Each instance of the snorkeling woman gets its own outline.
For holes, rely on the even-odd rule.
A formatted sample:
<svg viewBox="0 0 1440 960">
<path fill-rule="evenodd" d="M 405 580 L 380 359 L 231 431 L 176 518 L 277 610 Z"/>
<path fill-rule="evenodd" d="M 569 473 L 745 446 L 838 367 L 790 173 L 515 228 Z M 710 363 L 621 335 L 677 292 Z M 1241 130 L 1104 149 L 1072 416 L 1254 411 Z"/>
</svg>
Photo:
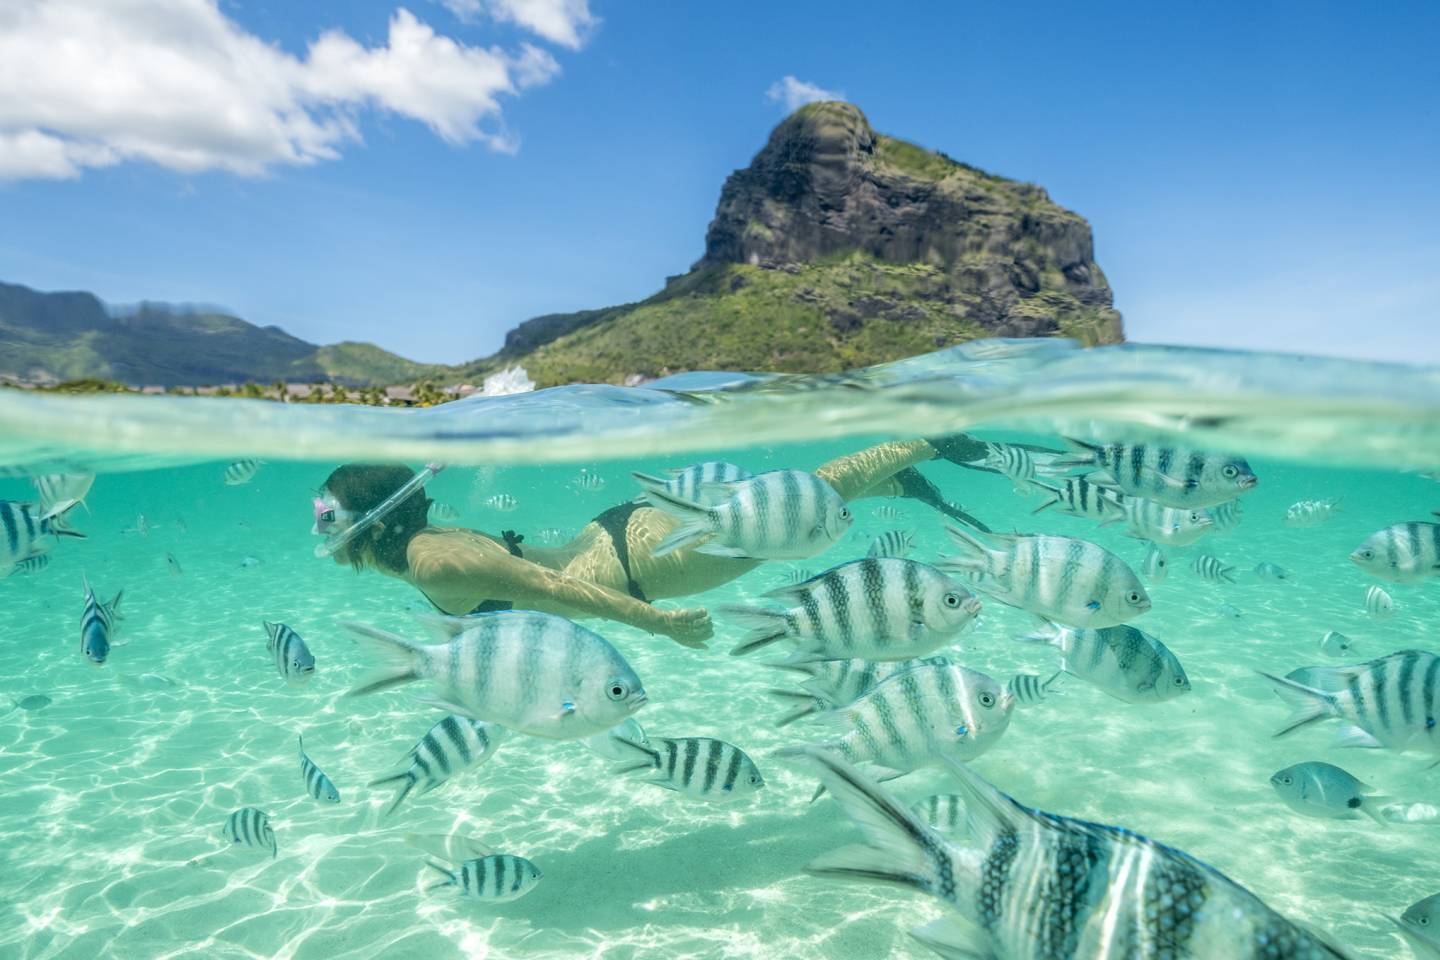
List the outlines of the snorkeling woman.
<svg viewBox="0 0 1440 960">
<path fill-rule="evenodd" d="M 760 562 L 713 556 L 685 549 L 658 557 L 651 555 L 656 546 L 678 523 L 671 515 L 634 501 L 609 508 L 590 522 L 570 543 L 555 547 L 532 546 L 511 530 L 497 537 L 469 529 L 431 526 L 428 517 L 431 501 L 421 488 L 439 467 L 417 473 L 401 465 L 347 464 L 334 470 L 315 502 L 315 532 L 329 537 L 320 552 L 358 571 L 371 568 L 414 585 L 438 610 L 455 616 L 515 608 L 541 611 L 573 618 L 599 617 L 664 635 L 688 647 L 702 648 L 713 632 L 709 613 L 703 608 L 660 609 L 649 601 L 700 593 L 735 579 Z M 985 455 L 985 444 L 963 435 L 940 439 L 886 442 L 826 463 L 814 471 L 848 501 L 871 496 L 904 496 L 919 500 L 956 519 L 985 528 L 951 504 L 913 466 L 938 457 L 970 468 Z"/>
</svg>

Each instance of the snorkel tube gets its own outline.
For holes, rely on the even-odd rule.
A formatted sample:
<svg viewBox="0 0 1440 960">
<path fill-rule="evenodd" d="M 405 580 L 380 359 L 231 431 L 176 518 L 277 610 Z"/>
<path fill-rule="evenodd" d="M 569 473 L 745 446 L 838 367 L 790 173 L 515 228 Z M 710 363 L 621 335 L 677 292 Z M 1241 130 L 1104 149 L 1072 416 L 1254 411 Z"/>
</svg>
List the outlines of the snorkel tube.
<svg viewBox="0 0 1440 960">
<path fill-rule="evenodd" d="M 445 468 L 442 463 L 430 463 L 381 503 L 352 524 L 333 533 L 315 547 L 314 556 L 321 558 L 330 557 L 393 510 Z"/>
</svg>

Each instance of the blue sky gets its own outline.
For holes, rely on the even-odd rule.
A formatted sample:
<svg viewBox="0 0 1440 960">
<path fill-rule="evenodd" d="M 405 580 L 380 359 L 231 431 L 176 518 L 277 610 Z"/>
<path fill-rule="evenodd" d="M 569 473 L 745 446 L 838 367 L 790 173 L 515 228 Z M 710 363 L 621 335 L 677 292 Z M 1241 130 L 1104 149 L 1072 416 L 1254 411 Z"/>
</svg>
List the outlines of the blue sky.
<svg viewBox="0 0 1440 960">
<path fill-rule="evenodd" d="M 117 304 L 144 298 L 215 303 L 311 340 L 366 339 L 416 359 L 458 361 L 492 352 L 510 326 L 530 316 L 643 298 L 696 260 L 724 176 L 748 162 L 785 110 L 765 93 L 785 75 L 840 93 L 863 108 L 874 126 L 1003 175 L 1034 181 L 1093 223 L 1098 253 L 1133 339 L 1440 362 L 1440 5 L 1284 3 L 1194 5 L 1030 3 L 907 4 L 734 2 L 714 4 L 584 0 L 418 0 L 340 4 L 224 3 L 210 16 L 171 17 L 184 0 L 151 0 L 155 16 L 111 23 L 82 0 L 21 0 L 30 13 L 0 12 L 0 279 L 47 289 L 88 289 Z M 66 35 L 82 56 L 87 35 L 106 59 L 83 71 L 56 61 L 54 38 Z M 145 83 L 117 84 L 129 56 L 151 71 Z"/>
</svg>

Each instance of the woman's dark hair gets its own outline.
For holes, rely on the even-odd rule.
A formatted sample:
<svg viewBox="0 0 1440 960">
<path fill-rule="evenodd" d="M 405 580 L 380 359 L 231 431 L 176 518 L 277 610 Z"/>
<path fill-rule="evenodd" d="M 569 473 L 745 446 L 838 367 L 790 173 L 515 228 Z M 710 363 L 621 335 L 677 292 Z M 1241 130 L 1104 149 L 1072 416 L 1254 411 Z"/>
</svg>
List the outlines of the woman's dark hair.
<svg viewBox="0 0 1440 960">
<path fill-rule="evenodd" d="M 383 517 L 383 530 L 377 538 L 372 530 L 362 533 L 343 548 L 341 552 L 345 560 L 358 571 L 367 564 L 367 551 L 377 565 L 396 573 L 408 571 L 407 547 L 411 537 L 429 525 L 428 516 L 431 500 L 421 487 Z M 414 476 L 416 472 L 406 466 L 356 463 L 339 466 L 325 481 L 324 488 L 334 495 L 340 506 L 354 514 L 357 521 L 385 500 Z"/>
</svg>

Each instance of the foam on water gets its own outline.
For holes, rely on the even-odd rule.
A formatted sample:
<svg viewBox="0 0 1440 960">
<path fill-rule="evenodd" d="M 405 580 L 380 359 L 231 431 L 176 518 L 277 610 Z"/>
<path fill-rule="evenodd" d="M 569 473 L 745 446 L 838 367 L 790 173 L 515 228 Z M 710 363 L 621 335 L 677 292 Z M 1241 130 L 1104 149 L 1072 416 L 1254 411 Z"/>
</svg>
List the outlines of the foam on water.
<svg viewBox="0 0 1440 960">
<path fill-rule="evenodd" d="M 714 806 L 621 778 L 580 745 L 512 736 L 488 762 L 381 820 L 390 789 L 368 790 L 440 715 L 402 689 L 361 699 L 337 698 L 374 665 L 337 624 L 352 619 L 415 636 L 424 598 L 404 583 L 314 559 L 308 499 L 340 459 L 445 459 L 453 465 L 427 488 L 475 529 L 574 529 L 635 492 L 629 475 L 717 456 L 753 469 L 813 466 L 872 441 L 982 425 L 1043 427 L 1045 436 L 981 431 L 982 437 L 1055 442 L 1054 434 L 1186 433 L 1189 441 L 1246 452 L 1260 478 L 1237 529 L 1176 551 L 1140 627 L 1164 640 L 1185 664 L 1194 692 L 1164 705 L 1125 705 L 1071 677 L 1044 704 L 1016 710 L 1009 732 L 975 768 L 1027 805 L 1141 831 L 1207 860 L 1288 916 L 1324 928 L 1366 958 L 1405 956 L 1384 916 L 1440 889 L 1433 851 L 1440 825 L 1307 820 L 1290 813 L 1267 783 L 1270 773 L 1301 760 L 1328 759 L 1399 800 L 1435 803 L 1438 771 L 1423 756 L 1333 749 L 1334 722 L 1273 740 L 1289 711 L 1255 673 L 1326 662 L 1318 642 L 1332 628 L 1353 638 L 1353 662 L 1432 643 L 1440 583 L 1388 584 L 1396 616 L 1372 621 L 1363 610 L 1368 579 L 1346 556 L 1371 531 L 1440 508 L 1438 484 L 1399 468 L 1440 467 L 1440 376 L 1429 370 L 1159 349 L 1077 353 L 1048 344 L 975 346 L 846 379 L 788 382 L 688 376 L 644 392 L 592 387 L 414 413 L 142 398 L 59 398 L 0 393 L 0 448 L 17 467 L 76 462 L 105 470 L 73 524 L 90 538 L 58 544 L 46 569 L 1 580 L 0 705 L 44 693 L 51 705 L 0 714 L 0 957 L 929 957 L 905 932 L 944 913 L 933 899 L 804 876 L 806 861 L 859 838 L 828 798 L 809 805 L 814 779 L 771 756 L 779 747 L 826 738 L 820 723 L 773 727 L 786 708 L 765 693 L 783 680 L 757 658 L 725 656 L 743 630 L 723 620 L 704 654 L 625 626 L 588 620 L 622 650 L 644 680 L 651 701 L 637 717 L 653 736 L 718 736 L 746 749 L 768 781 L 754 802 Z M 435 878 L 404 833 L 461 833 L 536 862 L 545 878 L 526 899 L 489 907 L 425 889 Z M 662 607 L 753 602 L 796 565 L 815 569 L 863 555 L 871 537 L 894 526 L 915 531 L 917 560 L 950 552 L 939 518 L 910 500 L 858 501 L 854 531 L 826 555 L 795 564 L 767 564 L 724 587 Z M 990 526 L 1078 535 L 1112 548 L 1139 570 L 1146 544 L 1018 497 L 1007 479 L 934 462 L 921 471 Z M 1003 681 L 1019 671 L 1049 676 L 1055 652 L 1009 640 L 1034 628 L 1029 616 L 991 601 L 951 654 Z M 122 644 L 100 669 L 78 652 L 82 574 L 104 600 L 124 587 Z M 305 636 L 319 667 L 307 687 L 286 687 L 266 655 L 262 619 L 281 619 Z M 280 854 L 226 848 L 219 833 L 229 812 L 247 804 L 270 814 Z M 1294 583 L 1206 584 L 1187 568 L 1202 549 L 1245 572 L 1264 560 L 1291 570 Z M 296 733 L 345 798 L 335 806 L 305 796 L 295 746 Z M 1344 509 L 1325 525 L 1297 530 L 1281 523 L 1293 501 L 1343 496 Z M 906 802 L 953 789 L 942 774 L 922 771 L 890 785 Z M 268 458 L 251 484 L 224 486 L 223 465 L 241 454 Z M 0 498 L 30 498 L 27 481 L 0 479 Z M 581 464 L 607 481 L 593 492 L 572 484 Z M 520 500 L 512 514 L 482 506 L 494 492 Z M 906 514 L 899 523 L 873 516 L 882 503 Z"/>
</svg>

